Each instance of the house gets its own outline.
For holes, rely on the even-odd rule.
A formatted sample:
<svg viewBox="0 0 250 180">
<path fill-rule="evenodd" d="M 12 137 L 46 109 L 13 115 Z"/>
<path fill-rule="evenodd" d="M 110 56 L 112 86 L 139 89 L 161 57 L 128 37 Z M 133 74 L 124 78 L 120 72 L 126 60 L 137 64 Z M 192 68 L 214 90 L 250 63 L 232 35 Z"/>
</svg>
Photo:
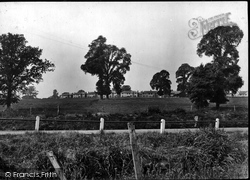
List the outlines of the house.
<svg viewBox="0 0 250 180">
<path fill-rule="evenodd" d="M 170 96 L 173 97 L 178 97 L 181 92 L 182 91 L 173 91 L 172 89 Z"/>
<path fill-rule="evenodd" d="M 138 93 L 135 91 L 130 91 L 132 90 L 128 91 L 122 91 L 121 93 L 121 97 L 138 97 Z"/>
<path fill-rule="evenodd" d="M 78 93 L 79 98 L 85 98 L 86 96 L 86 92 L 83 90 L 79 90 Z"/>
<path fill-rule="evenodd" d="M 156 97 L 158 97 L 157 92 L 158 91 L 153 91 L 149 90 L 151 91 L 142 91 L 140 94 L 141 97 L 151 98 Z"/>
<path fill-rule="evenodd" d="M 248 97 L 248 91 L 238 91 L 235 96 L 240 97 Z"/>
<path fill-rule="evenodd" d="M 73 98 L 81 98 L 81 94 L 79 93 L 73 93 Z"/>
<path fill-rule="evenodd" d="M 95 92 L 88 92 L 87 95 L 88 99 L 89 98 L 97 97 L 97 93 Z"/>
<path fill-rule="evenodd" d="M 113 90 L 109 96 L 109 98 L 115 98 L 120 96 L 114 91 Z"/>
<path fill-rule="evenodd" d="M 70 98 L 70 96 L 71 96 L 69 92 L 66 92 L 62 93 L 63 94 L 59 97 L 64 98 Z"/>
</svg>

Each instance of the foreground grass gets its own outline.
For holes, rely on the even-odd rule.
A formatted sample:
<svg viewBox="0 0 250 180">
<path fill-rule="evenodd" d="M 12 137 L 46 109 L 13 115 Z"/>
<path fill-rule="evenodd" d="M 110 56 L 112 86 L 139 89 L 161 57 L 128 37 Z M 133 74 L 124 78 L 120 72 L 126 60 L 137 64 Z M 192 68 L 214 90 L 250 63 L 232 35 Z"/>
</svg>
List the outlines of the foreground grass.
<svg viewBox="0 0 250 180">
<path fill-rule="evenodd" d="M 76 133 L 66 134 L 53 134 L 35 133 L 37 134 L 13 135 L 6 135 L 0 136 L 0 172 L 13 171 L 21 172 L 38 171 L 50 172 L 54 169 L 45 154 L 46 151 L 53 151 L 65 173 L 67 179 L 134 179 L 133 163 L 128 134 L 101 134 L 85 135 Z M 188 132 L 175 134 L 169 133 L 162 134 L 156 133 L 137 134 L 139 149 L 141 160 L 144 179 L 224 179 L 241 178 L 248 176 L 248 172 L 242 170 L 242 163 L 248 166 L 248 151 L 246 145 L 241 143 L 248 141 L 248 136 L 237 133 L 228 134 L 221 130 L 217 131 L 213 129 L 203 129 L 197 132 Z"/>
</svg>

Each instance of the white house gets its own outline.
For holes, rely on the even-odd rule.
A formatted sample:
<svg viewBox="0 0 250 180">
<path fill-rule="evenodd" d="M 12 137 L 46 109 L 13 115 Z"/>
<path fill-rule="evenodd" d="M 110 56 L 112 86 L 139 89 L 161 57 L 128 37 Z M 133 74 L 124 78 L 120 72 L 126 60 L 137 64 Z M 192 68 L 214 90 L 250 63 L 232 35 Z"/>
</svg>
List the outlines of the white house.
<svg viewBox="0 0 250 180">
<path fill-rule="evenodd" d="M 62 92 L 61 98 L 70 98 L 70 93 L 68 92 L 64 92 L 63 94 Z"/>
<path fill-rule="evenodd" d="M 138 97 L 138 93 L 135 91 L 122 91 L 121 93 L 121 97 Z"/>
<path fill-rule="evenodd" d="M 88 99 L 89 98 L 97 97 L 97 96 L 96 92 L 88 92 L 87 95 Z"/>
<path fill-rule="evenodd" d="M 141 97 L 145 97 L 149 98 L 158 97 L 157 92 L 158 91 L 142 91 L 141 93 Z"/>
<path fill-rule="evenodd" d="M 73 98 L 81 98 L 81 94 L 79 93 L 73 93 Z"/>
</svg>

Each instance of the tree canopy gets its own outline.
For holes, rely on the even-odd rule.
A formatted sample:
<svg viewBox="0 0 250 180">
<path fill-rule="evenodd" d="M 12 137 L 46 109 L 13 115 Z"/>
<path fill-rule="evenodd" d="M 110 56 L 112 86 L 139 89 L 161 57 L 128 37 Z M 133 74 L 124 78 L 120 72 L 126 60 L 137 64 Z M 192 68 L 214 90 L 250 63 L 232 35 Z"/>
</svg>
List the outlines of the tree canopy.
<svg viewBox="0 0 250 180">
<path fill-rule="evenodd" d="M 4 34 L 0 36 L 0 45 L 1 43 L 0 50 L 0 90 L 3 94 L 5 99 L 5 104 L 7 105 L 8 109 L 12 103 L 18 102 L 20 98 L 16 93 L 21 92 L 26 89 L 29 84 L 42 82 L 42 74 L 54 70 L 55 65 L 48 60 L 47 59 L 43 60 L 39 57 L 42 55 L 42 50 L 36 47 L 26 46 L 27 42 L 25 38 L 22 34 L 15 34 L 7 33 L 9 34 Z"/>
<path fill-rule="evenodd" d="M 25 95 L 21 98 L 26 99 L 24 98 L 29 99 L 33 99 L 37 97 L 38 93 L 38 92 L 35 87 L 36 86 L 29 86 L 21 92 L 23 93 L 21 94 Z"/>
<path fill-rule="evenodd" d="M 176 82 L 178 83 L 177 87 L 177 91 L 181 91 L 180 96 L 185 97 L 187 96 L 188 81 L 194 69 L 194 67 L 191 67 L 189 64 L 185 63 L 181 65 L 176 72 L 176 76 L 177 80 Z"/>
<path fill-rule="evenodd" d="M 131 86 L 129 85 L 123 85 L 122 87 L 122 91 L 131 91 Z"/>
<path fill-rule="evenodd" d="M 121 91 L 121 85 L 124 84 L 125 79 L 124 74 L 130 70 L 131 60 L 131 55 L 127 52 L 125 48 L 119 48 L 113 45 L 106 44 L 106 38 L 100 35 L 97 39 L 93 40 L 89 46 L 89 50 L 85 56 L 86 60 L 85 64 L 81 64 L 81 69 L 86 73 L 90 73 L 91 75 L 95 75 L 99 78 L 96 84 L 97 93 L 103 98 L 103 94 L 107 96 L 111 93 L 110 86 L 111 82 L 113 85 L 113 87 L 119 95 Z"/>
<path fill-rule="evenodd" d="M 198 84 L 205 84 L 209 83 L 207 89 L 209 96 L 205 97 L 213 103 L 216 103 L 216 107 L 219 108 L 219 105 L 227 102 L 226 94 L 230 92 L 234 95 L 243 84 L 243 79 L 239 76 L 240 68 L 237 64 L 239 60 L 239 53 L 237 47 L 241 41 L 243 37 L 243 33 L 238 26 L 218 26 L 217 28 L 210 30 L 207 34 L 203 36 L 198 46 L 197 51 L 198 56 L 202 57 L 203 53 L 207 56 L 212 56 L 213 60 L 205 66 L 206 71 L 201 72 L 201 66 L 196 69 L 196 76 L 192 75 L 192 80 L 190 84 L 193 87 L 189 88 L 196 92 L 195 86 L 196 86 L 198 81 L 207 81 L 205 82 L 199 82 Z M 194 95 L 195 94 L 200 97 L 198 89 L 196 93 L 193 92 L 190 97 L 192 101 L 196 99 Z"/>
<path fill-rule="evenodd" d="M 53 93 L 53 95 L 48 98 L 58 99 L 59 97 L 59 93 L 56 88 L 55 90 L 54 88 Z"/>
<path fill-rule="evenodd" d="M 208 67 L 212 64 L 208 64 L 204 66 L 202 63 L 201 65 L 195 68 L 193 72 L 189 82 L 190 84 L 190 86 L 188 86 L 188 93 L 192 103 L 196 104 L 195 105 L 198 109 L 201 108 L 207 107 L 209 104 L 208 99 L 210 99 L 212 94 L 211 81 L 214 78 L 211 78 L 212 73 L 210 73 L 211 69 Z"/>
<path fill-rule="evenodd" d="M 169 79 L 169 75 L 170 75 L 168 71 L 164 70 L 163 70 L 159 72 L 158 72 L 155 74 L 150 82 L 150 85 L 152 89 L 156 89 L 158 92 L 156 93 L 160 96 L 165 95 L 169 95 L 170 97 L 171 89 L 171 81 Z"/>
</svg>

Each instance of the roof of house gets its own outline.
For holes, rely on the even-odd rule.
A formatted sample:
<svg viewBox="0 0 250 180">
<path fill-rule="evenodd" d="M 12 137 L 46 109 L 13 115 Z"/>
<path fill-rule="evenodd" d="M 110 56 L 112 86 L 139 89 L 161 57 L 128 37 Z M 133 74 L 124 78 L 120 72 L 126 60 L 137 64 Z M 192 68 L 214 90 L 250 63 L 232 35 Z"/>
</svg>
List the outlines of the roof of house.
<svg viewBox="0 0 250 180">
<path fill-rule="evenodd" d="M 67 92 L 63 92 L 65 93 L 62 93 L 62 95 L 69 95 L 71 93 Z"/>
<path fill-rule="evenodd" d="M 157 93 L 157 91 L 143 91 L 140 93 L 146 94 L 153 93 Z"/>
<path fill-rule="evenodd" d="M 129 90 L 131 91 L 123 91 L 120 93 L 136 93 L 136 91 L 135 91 Z"/>
<path fill-rule="evenodd" d="M 97 93 L 95 92 L 89 92 L 86 94 L 91 95 L 95 95 Z"/>
<path fill-rule="evenodd" d="M 241 95 L 245 95 L 249 92 L 247 91 L 239 91 L 238 94 Z"/>
<path fill-rule="evenodd" d="M 80 90 L 76 93 L 82 94 L 80 93 L 85 93 L 85 91 L 84 90 Z"/>
</svg>

